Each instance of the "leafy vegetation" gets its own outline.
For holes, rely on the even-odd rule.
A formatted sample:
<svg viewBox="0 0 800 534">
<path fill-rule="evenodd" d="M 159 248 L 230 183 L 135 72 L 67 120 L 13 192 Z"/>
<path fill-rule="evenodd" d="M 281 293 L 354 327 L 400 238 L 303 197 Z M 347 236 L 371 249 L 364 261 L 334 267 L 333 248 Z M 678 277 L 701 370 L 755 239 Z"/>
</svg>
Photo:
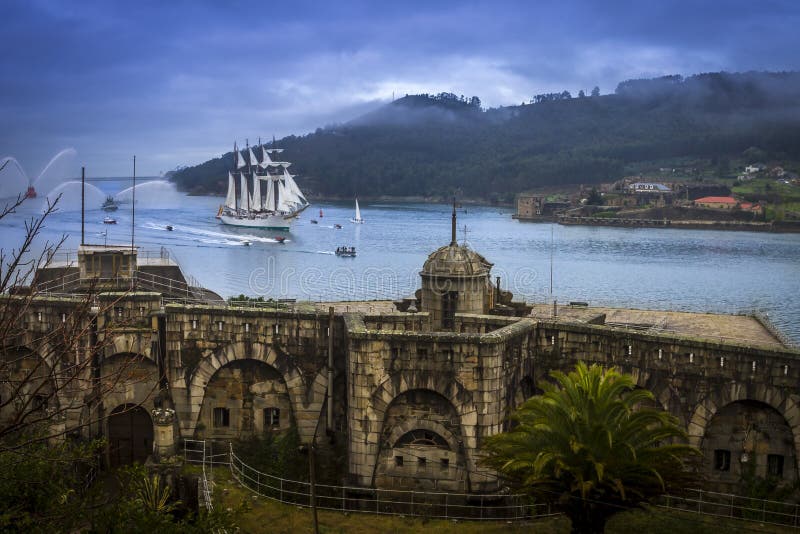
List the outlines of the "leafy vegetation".
<svg viewBox="0 0 800 534">
<path fill-rule="evenodd" d="M 713 177 L 728 171 L 733 158 L 800 160 L 800 73 L 712 73 L 683 78 L 679 76 L 622 82 L 615 94 L 573 98 L 566 92 L 534 96 L 529 104 L 482 110 L 477 99 L 423 95 L 410 95 L 345 124 L 326 127 L 306 136 L 289 136 L 278 142 L 306 192 L 332 197 L 371 196 L 450 196 L 453 192 L 475 198 L 510 200 L 515 192 L 551 184 L 594 184 L 616 180 L 637 166 L 690 159 L 706 161 Z M 182 190 L 224 194 L 233 160 L 231 152 L 220 157 L 175 173 L 173 179 Z"/>
<path fill-rule="evenodd" d="M 512 485 L 542 500 L 560 502 L 571 520 L 573 532 L 603 532 L 606 521 L 616 513 L 643 503 L 660 494 L 681 489 L 694 478 L 687 468 L 686 458 L 700 454 L 696 449 L 678 442 L 686 437 L 674 417 L 662 410 L 650 406 L 654 398 L 649 391 L 636 388 L 632 377 L 594 365 L 579 363 L 574 371 L 567 374 L 555 371 L 551 375 L 557 384 L 543 383 L 543 395 L 531 397 L 512 416 L 517 426 L 510 431 L 487 438 L 485 463 L 508 477 Z"/>
</svg>

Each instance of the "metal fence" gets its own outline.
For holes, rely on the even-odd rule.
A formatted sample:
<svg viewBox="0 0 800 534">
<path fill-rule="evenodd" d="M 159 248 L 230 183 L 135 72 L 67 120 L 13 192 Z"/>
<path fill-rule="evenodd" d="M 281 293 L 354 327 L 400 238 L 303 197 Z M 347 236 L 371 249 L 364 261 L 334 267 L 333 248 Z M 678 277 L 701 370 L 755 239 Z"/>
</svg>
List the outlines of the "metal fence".
<svg viewBox="0 0 800 534">
<path fill-rule="evenodd" d="M 698 490 L 687 490 L 683 496 L 666 495 L 661 497 L 657 503 L 658 507 L 696 513 L 709 516 L 723 517 L 769 524 L 800 528 L 800 504 L 758 499 L 738 495 Z"/>
<path fill-rule="evenodd" d="M 561 515 L 560 507 L 552 503 L 532 503 L 529 496 L 504 493 L 480 495 L 476 494 L 383 489 L 315 484 L 315 501 L 318 509 L 345 512 L 357 512 L 438 519 L 473 520 L 495 520 L 518 521 Z M 248 465 L 233 451 L 232 444 L 216 443 L 218 453 L 213 453 L 214 443 L 198 440 L 184 440 L 184 458 L 187 463 L 203 464 L 202 489 L 203 497 L 210 506 L 212 496 L 208 488 L 213 484 L 213 466 L 223 466 L 230 470 L 232 477 L 244 487 L 263 497 L 287 504 L 311 507 L 311 486 L 309 482 L 290 480 L 260 472 Z M 800 504 L 757 499 L 737 495 L 699 490 L 686 490 L 683 495 L 663 495 L 655 503 L 656 507 L 711 516 L 800 528 Z"/>
</svg>

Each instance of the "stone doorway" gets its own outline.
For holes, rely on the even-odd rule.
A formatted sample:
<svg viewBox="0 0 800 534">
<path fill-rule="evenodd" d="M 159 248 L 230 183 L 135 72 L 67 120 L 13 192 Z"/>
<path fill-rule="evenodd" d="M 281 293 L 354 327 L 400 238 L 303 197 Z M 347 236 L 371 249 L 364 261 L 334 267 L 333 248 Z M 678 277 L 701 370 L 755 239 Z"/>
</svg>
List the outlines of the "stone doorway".
<svg viewBox="0 0 800 534">
<path fill-rule="evenodd" d="M 139 406 L 127 404 L 119 406 L 113 410 L 108 421 L 109 461 L 110 467 L 116 467 L 138 463 L 144 463 L 152 452 L 153 440 L 153 426 L 151 418 L 145 409 Z"/>
</svg>

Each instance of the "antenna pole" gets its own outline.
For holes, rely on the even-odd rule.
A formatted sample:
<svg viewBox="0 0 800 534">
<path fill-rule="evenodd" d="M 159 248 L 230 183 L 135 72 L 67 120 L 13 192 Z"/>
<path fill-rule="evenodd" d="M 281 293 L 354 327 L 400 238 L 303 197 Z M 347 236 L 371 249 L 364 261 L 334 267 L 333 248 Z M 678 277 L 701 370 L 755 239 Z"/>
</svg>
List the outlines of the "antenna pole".
<svg viewBox="0 0 800 534">
<path fill-rule="evenodd" d="M 81 192 L 81 245 L 85 245 L 84 217 L 85 209 L 85 167 L 82 167 Z"/>
<path fill-rule="evenodd" d="M 551 222 L 551 236 L 550 259 L 550 295 L 552 298 L 553 290 L 553 266 L 554 232 L 554 227 Z"/>
<path fill-rule="evenodd" d="M 136 157 L 134 154 L 133 159 L 133 177 L 132 200 L 132 215 L 131 238 L 131 250 L 134 250 L 135 224 L 135 197 L 136 175 Z"/>
<path fill-rule="evenodd" d="M 457 246 L 457 240 L 456 231 L 457 225 L 456 204 L 456 200 L 453 196 L 453 206 L 451 228 L 451 246 Z"/>
</svg>

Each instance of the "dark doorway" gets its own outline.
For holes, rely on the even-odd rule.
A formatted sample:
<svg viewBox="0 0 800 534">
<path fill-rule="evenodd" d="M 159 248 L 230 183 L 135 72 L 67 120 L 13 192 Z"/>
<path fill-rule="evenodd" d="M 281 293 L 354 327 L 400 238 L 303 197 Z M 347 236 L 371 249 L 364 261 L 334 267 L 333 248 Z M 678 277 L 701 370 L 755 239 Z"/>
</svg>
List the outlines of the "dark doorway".
<svg viewBox="0 0 800 534">
<path fill-rule="evenodd" d="M 442 299 L 442 327 L 445 329 L 452 329 L 454 326 L 454 319 L 457 307 L 458 296 L 458 292 L 454 291 L 444 292 Z"/>
<path fill-rule="evenodd" d="M 149 414 L 141 407 L 130 405 L 121 405 L 112 412 L 108 421 L 109 458 L 111 468 L 136 463 L 144 463 L 152 451 L 153 437 L 153 425 Z"/>
</svg>

